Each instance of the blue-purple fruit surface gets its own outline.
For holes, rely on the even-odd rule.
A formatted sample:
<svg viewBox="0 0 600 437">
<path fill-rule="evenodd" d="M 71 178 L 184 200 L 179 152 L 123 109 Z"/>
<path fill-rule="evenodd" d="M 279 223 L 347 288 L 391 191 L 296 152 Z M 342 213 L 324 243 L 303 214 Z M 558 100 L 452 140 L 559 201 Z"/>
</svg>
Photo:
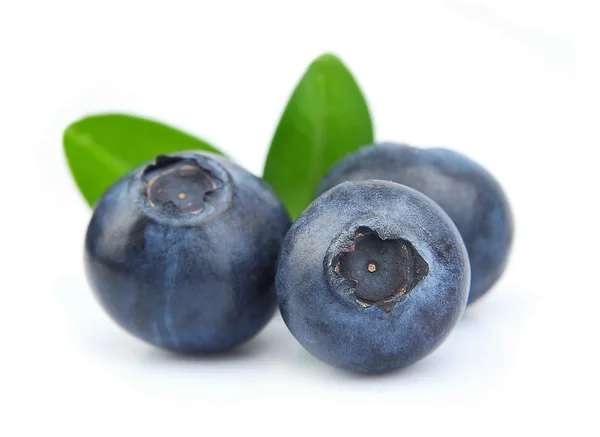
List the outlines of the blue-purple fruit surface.
<svg viewBox="0 0 600 437">
<path fill-rule="evenodd" d="M 407 366 L 426 356 L 445 339 L 464 311 L 468 297 L 470 273 L 467 251 L 453 222 L 437 204 L 419 192 L 397 183 L 382 181 L 362 181 L 339 184 L 316 199 L 293 224 L 284 241 L 276 275 L 277 296 L 283 319 L 294 336 L 312 355 L 334 366 L 362 373 L 382 373 Z"/>
<path fill-rule="evenodd" d="M 184 352 L 208 352 L 225 350 L 244 342 L 256 334 L 270 319 L 276 306 L 274 284 L 277 256 L 285 234 L 290 225 L 290 219 L 284 207 L 266 183 L 225 158 L 207 153 L 184 153 L 157 157 L 155 161 L 136 169 L 111 186 L 98 202 L 88 228 L 85 243 L 85 262 L 88 279 L 102 306 L 117 323 L 136 337 L 163 348 Z"/>
<path fill-rule="evenodd" d="M 320 184 L 316 192 L 317 196 L 341 182 L 373 179 L 393 181 L 414 188 L 432 199 L 441 206 L 455 223 L 468 250 L 472 274 L 469 304 L 480 298 L 493 286 L 503 273 L 509 256 L 513 237 L 513 220 L 509 204 L 501 187 L 489 172 L 480 165 L 458 152 L 441 148 L 422 149 L 401 144 L 383 143 L 364 147 L 342 159 L 332 167 Z"/>
</svg>

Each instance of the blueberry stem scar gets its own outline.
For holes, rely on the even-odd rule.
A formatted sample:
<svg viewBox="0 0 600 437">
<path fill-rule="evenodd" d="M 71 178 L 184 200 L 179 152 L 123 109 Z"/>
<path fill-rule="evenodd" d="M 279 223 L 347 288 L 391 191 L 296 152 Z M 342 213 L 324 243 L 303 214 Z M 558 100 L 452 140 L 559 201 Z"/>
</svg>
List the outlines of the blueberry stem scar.
<svg viewBox="0 0 600 437">
<path fill-rule="evenodd" d="M 192 161 L 186 160 L 157 160 L 156 165 L 149 167 L 146 172 L 147 182 L 146 196 L 151 207 L 160 207 L 185 213 L 198 214 L 205 208 L 205 195 L 216 189 L 218 185 L 209 173 Z"/>
<path fill-rule="evenodd" d="M 389 313 L 401 298 L 415 288 L 417 284 L 429 274 L 429 265 L 409 242 L 401 239 L 382 239 L 376 232 L 363 227 L 356 231 L 353 240 L 353 244 L 340 253 L 336 258 L 334 264 L 334 271 L 348 280 L 357 303 L 363 307 L 377 306 L 384 311 Z"/>
</svg>

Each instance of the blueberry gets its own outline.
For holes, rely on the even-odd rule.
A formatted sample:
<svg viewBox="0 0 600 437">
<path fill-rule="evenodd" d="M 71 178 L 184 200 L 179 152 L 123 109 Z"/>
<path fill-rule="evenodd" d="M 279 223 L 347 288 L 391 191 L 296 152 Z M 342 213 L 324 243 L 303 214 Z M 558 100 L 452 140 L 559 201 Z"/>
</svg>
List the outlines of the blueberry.
<svg viewBox="0 0 600 437">
<path fill-rule="evenodd" d="M 317 188 L 317 195 L 344 181 L 376 179 L 393 181 L 413 188 L 428 196 L 441 206 L 455 223 L 465 243 L 469 254 L 472 276 L 469 304 L 474 302 L 487 292 L 500 277 L 505 269 L 513 239 L 513 220 L 509 205 L 503 190 L 491 174 L 478 164 L 461 154 L 454 151 L 440 148 L 424 149 L 389 143 L 383 143 L 365 147 L 343 159 L 333 166 Z"/>
<path fill-rule="evenodd" d="M 278 253 L 285 234 L 290 225 L 290 219 L 283 206 L 266 183 L 225 158 L 206 153 L 183 153 L 169 156 L 158 156 L 154 162 L 136 169 L 111 186 L 97 204 L 87 232 L 85 244 L 85 262 L 88 279 L 100 303 L 115 321 L 133 335 L 157 346 L 181 352 L 208 352 L 228 349 L 251 338 L 270 320 L 275 308 L 274 278 Z"/>
<path fill-rule="evenodd" d="M 449 333 L 465 309 L 468 296 L 470 271 L 466 249 L 455 226 L 445 212 L 429 198 L 412 189 L 392 182 L 379 181 L 344 182 L 320 196 L 309 206 L 292 226 L 283 243 L 276 276 L 276 288 L 280 309 L 285 322 L 296 339 L 314 356 L 332 365 L 357 372 L 380 373 L 404 367 L 422 358 L 438 346 Z"/>
</svg>

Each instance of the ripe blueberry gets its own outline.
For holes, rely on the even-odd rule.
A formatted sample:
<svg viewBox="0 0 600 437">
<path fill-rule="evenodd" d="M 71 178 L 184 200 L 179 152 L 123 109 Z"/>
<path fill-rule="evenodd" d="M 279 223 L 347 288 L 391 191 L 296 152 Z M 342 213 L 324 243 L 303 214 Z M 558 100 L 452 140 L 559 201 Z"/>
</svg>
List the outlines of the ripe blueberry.
<svg viewBox="0 0 600 437">
<path fill-rule="evenodd" d="M 271 319 L 275 304 L 274 282 L 276 259 L 285 233 L 290 225 L 290 219 L 282 204 L 264 182 L 225 158 L 206 153 L 184 153 L 168 156 L 158 156 L 154 162 L 138 168 L 111 186 L 97 204 L 87 232 L 85 244 L 85 262 L 88 279 L 102 306 L 117 323 L 132 334 L 157 346 L 181 352 L 206 352 L 224 350 L 244 342 L 257 333 Z"/>
<path fill-rule="evenodd" d="M 493 176 L 478 164 L 463 155 L 451 150 L 437 148 L 433 149 L 422 149 L 399 144 L 384 143 L 368 146 L 344 158 L 331 168 L 318 187 L 317 195 L 344 181 L 376 179 L 393 181 L 413 188 L 429 197 L 441 206 L 455 223 L 468 250 L 472 274 L 469 304 L 478 299 L 490 289 L 503 273 L 508 259 L 513 237 L 513 220 L 508 202 L 502 189 Z"/>
<path fill-rule="evenodd" d="M 296 339 L 314 356 L 335 366 L 363 373 L 380 373 L 404 367 L 424 357 L 443 341 L 464 311 L 468 296 L 470 272 L 466 249 L 455 226 L 445 212 L 430 199 L 410 188 L 391 182 L 379 181 L 343 182 L 317 198 L 293 224 L 284 241 L 276 274 L 276 288 L 280 309 L 285 322 Z"/>
</svg>

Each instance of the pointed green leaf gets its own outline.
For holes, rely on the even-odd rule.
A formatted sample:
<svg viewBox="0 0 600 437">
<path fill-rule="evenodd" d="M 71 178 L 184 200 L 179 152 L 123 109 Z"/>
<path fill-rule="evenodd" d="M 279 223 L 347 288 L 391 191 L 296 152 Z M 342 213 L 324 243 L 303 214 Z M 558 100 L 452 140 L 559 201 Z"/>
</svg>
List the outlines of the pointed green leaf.
<svg viewBox="0 0 600 437">
<path fill-rule="evenodd" d="M 268 181 L 286 205 L 292 217 L 296 218 L 311 201 L 315 190 L 320 180 L 334 163 L 347 154 L 362 146 L 373 142 L 373 128 L 366 101 L 351 73 L 337 57 L 331 54 L 324 54 L 313 61 L 296 87 L 287 105 L 274 135 L 264 169 L 264 179 Z"/>
<path fill-rule="evenodd" d="M 119 178 L 136 167 L 153 159 L 158 155 L 187 150 L 204 150 L 216 153 L 221 153 L 206 142 L 176 129 L 151 120 L 123 114 L 100 114 L 84 118 L 70 125 L 65 131 L 63 137 L 63 144 L 68 163 L 78 187 L 88 203 L 92 206 L 108 187 Z"/>
</svg>

